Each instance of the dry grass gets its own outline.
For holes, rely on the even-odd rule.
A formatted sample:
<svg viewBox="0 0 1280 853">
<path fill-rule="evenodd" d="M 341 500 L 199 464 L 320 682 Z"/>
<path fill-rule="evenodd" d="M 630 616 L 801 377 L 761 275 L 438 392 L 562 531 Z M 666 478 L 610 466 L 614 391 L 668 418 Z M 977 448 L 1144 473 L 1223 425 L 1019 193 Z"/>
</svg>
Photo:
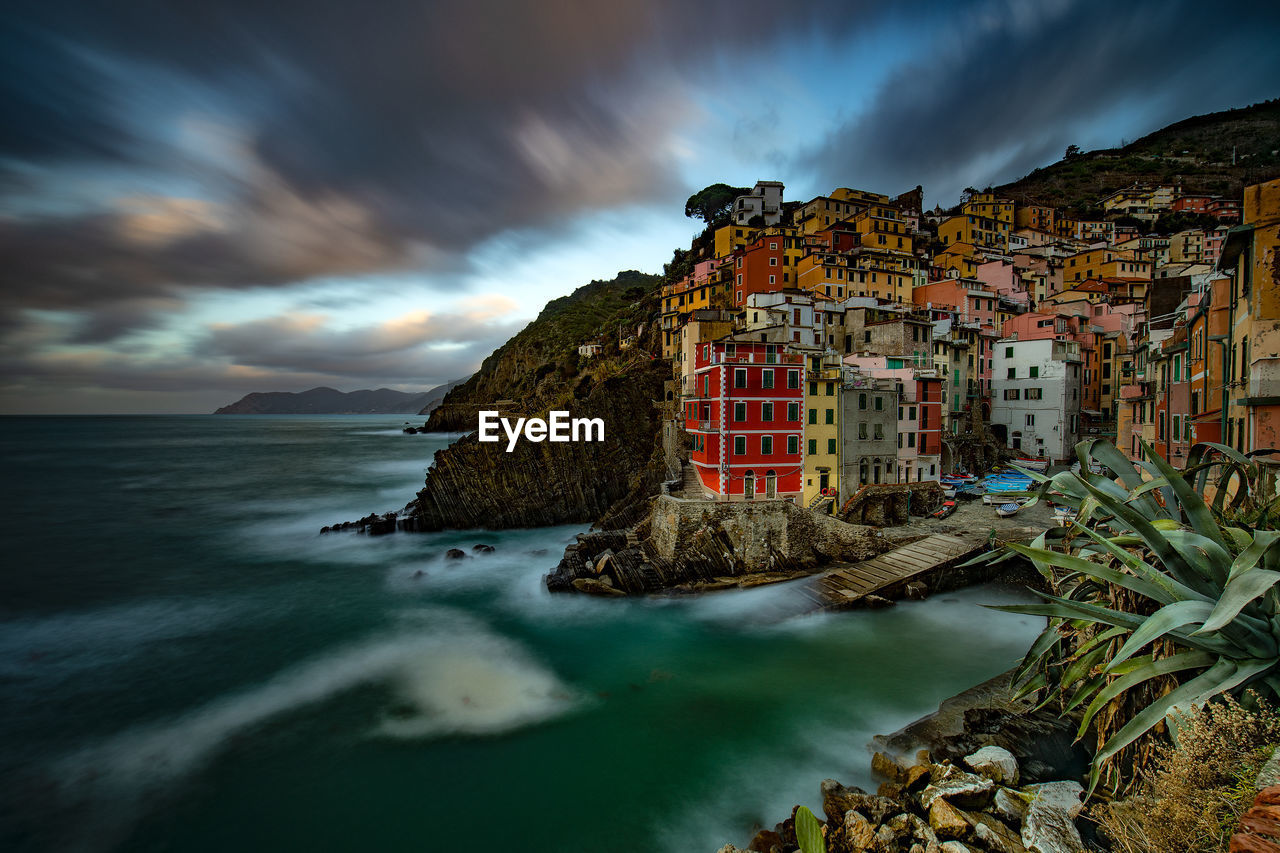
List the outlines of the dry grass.
<svg viewBox="0 0 1280 853">
<path fill-rule="evenodd" d="M 1229 697 L 1185 717 L 1180 724 L 1177 746 L 1167 745 L 1157 751 L 1137 793 L 1096 809 L 1100 825 L 1117 853 L 1166 853 L 1183 850 L 1187 853 L 1220 853 L 1227 850 L 1228 840 L 1241 814 L 1251 805 L 1257 772 L 1280 742 L 1280 713 L 1263 702 L 1253 701 L 1248 709 Z"/>
</svg>

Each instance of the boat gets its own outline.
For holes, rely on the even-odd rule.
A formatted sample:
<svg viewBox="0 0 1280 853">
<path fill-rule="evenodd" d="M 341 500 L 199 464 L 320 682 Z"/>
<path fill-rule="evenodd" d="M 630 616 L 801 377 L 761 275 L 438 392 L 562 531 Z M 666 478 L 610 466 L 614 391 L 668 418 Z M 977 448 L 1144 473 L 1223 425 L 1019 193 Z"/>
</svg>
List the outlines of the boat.
<svg viewBox="0 0 1280 853">
<path fill-rule="evenodd" d="M 934 518 L 942 519 L 947 517 L 955 511 L 956 505 L 955 500 L 946 500 L 940 508 L 931 514 Z"/>
<path fill-rule="evenodd" d="M 952 499 L 956 498 L 957 490 L 954 488 L 946 488 L 943 492 L 945 498 Z"/>
<path fill-rule="evenodd" d="M 996 515 L 1003 518 L 1011 517 L 1017 514 L 1020 507 L 1017 503 L 1006 503 L 996 507 Z"/>
<path fill-rule="evenodd" d="M 1041 473 L 1046 472 L 1049 466 L 1049 462 L 1047 459 L 1031 458 L 1019 458 L 1012 460 L 1011 464 L 1029 470 L 1037 471 Z"/>
</svg>

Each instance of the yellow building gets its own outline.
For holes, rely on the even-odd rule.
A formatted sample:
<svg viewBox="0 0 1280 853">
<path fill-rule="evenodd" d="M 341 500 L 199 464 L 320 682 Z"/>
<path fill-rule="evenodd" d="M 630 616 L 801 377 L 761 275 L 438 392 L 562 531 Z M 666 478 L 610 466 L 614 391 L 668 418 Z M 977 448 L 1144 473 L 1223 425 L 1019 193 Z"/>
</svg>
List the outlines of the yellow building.
<svg viewBox="0 0 1280 853">
<path fill-rule="evenodd" d="M 888 204 L 890 200 L 887 195 L 849 188 L 837 188 L 830 194 L 834 200 L 853 202 L 863 206 L 882 204 Z"/>
<path fill-rule="evenodd" d="M 1065 258 L 1063 266 L 1064 280 L 1067 284 L 1102 278 L 1126 278 L 1151 280 L 1151 265 L 1149 261 L 1137 259 L 1132 251 L 1115 249 L 1110 247 L 1101 247 L 1084 251 Z"/>
<path fill-rule="evenodd" d="M 977 278 L 978 263 L 974 257 L 974 246 L 968 242 L 960 241 L 951 244 L 944 250 L 936 254 L 934 258 L 934 265 L 942 270 L 945 278 L 948 271 L 954 271 L 960 278 Z"/>
<path fill-rule="evenodd" d="M 993 193 L 984 192 L 972 195 L 961 207 L 961 213 L 992 220 L 1002 223 L 1006 226 L 1003 230 L 1007 233 L 1015 221 L 1014 204 L 1011 200 L 996 197 Z"/>
<path fill-rule="evenodd" d="M 1017 228 L 1024 228 L 1047 233 L 1054 233 L 1056 226 L 1057 210 L 1051 206 L 1028 205 L 1018 205 L 1015 209 L 1015 224 Z"/>
<path fill-rule="evenodd" d="M 839 489 L 838 477 L 840 466 L 839 396 L 841 381 L 841 368 L 836 356 L 832 354 L 825 356 L 811 356 L 805 393 L 803 501 L 806 507 L 821 495 L 822 487 Z"/>
<path fill-rule="evenodd" d="M 1175 233 L 1170 239 L 1169 250 L 1169 259 L 1171 263 L 1202 263 L 1205 259 L 1205 232 L 1196 228 Z"/>
<path fill-rule="evenodd" d="M 760 229 L 750 227 L 743 225 L 730 224 L 717 229 L 714 233 L 714 249 L 716 258 L 726 258 L 736 249 L 742 248 L 754 241 Z"/>
<path fill-rule="evenodd" d="M 978 248 L 988 248 L 1003 252 L 1007 250 L 1010 227 L 1009 223 L 979 215 L 962 213 L 945 219 L 939 226 L 939 239 L 948 246 L 960 242 L 967 242 Z"/>
</svg>

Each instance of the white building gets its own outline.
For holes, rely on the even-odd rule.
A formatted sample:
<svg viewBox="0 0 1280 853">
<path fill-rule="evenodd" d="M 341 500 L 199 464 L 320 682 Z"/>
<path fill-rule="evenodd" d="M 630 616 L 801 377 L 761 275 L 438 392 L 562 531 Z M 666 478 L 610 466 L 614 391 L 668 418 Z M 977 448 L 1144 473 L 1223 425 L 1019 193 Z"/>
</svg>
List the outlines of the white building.
<svg viewBox="0 0 1280 853">
<path fill-rule="evenodd" d="M 761 217 L 764 225 L 775 225 L 781 220 L 784 183 L 774 181 L 758 181 L 750 193 L 736 198 L 732 210 L 735 224 L 744 225 L 751 224 L 751 220 L 757 216 Z"/>
<path fill-rule="evenodd" d="M 996 342 L 993 363 L 991 402 L 991 426 L 995 437 L 1027 455 L 1063 461 L 1071 457 L 1079 437 L 1082 377 L 1082 360 L 1079 344 L 1072 341 L 1048 339 L 1022 340 L 1002 339 Z"/>
<path fill-rule="evenodd" d="M 782 326 L 780 341 L 821 347 L 823 340 L 823 309 L 815 306 L 812 294 L 798 289 L 787 289 L 770 293 L 752 293 L 747 296 L 745 308 L 740 312 L 742 329 L 747 332 Z"/>
</svg>

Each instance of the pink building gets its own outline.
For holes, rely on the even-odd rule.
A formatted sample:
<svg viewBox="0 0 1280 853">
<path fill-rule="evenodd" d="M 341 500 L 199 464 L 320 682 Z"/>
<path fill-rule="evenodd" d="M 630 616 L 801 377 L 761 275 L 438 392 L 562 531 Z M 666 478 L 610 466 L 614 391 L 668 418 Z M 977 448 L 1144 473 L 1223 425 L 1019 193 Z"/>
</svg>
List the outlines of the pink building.
<svg viewBox="0 0 1280 853">
<path fill-rule="evenodd" d="M 980 281 L 972 279 L 946 279 L 915 287 L 913 291 L 913 301 L 916 305 L 928 307 L 945 307 L 953 310 L 961 322 L 975 322 L 987 328 L 994 328 L 997 295 Z"/>
</svg>

